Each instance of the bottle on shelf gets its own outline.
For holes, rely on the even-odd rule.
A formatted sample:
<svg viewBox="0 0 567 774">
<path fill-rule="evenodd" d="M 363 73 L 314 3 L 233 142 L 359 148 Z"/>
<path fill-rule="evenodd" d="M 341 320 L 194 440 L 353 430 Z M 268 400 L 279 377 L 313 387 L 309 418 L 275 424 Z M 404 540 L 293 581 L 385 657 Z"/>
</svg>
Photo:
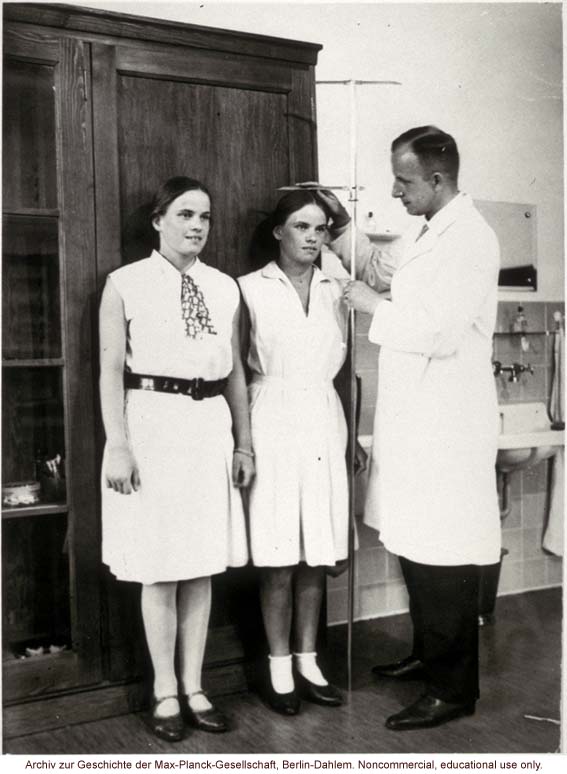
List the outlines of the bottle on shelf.
<svg viewBox="0 0 567 774">
<path fill-rule="evenodd" d="M 364 216 L 363 226 L 365 233 L 376 233 L 377 229 L 377 225 L 376 220 L 372 211 L 370 211 Z"/>
<path fill-rule="evenodd" d="M 525 335 L 528 329 L 528 321 L 522 305 L 517 306 L 517 313 L 512 325 L 513 332 L 523 334 L 521 337 L 521 347 L 523 352 L 527 352 L 530 348 L 529 340 Z"/>
<path fill-rule="evenodd" d="M 522 305 L 517 306 L 517 312 L 516 316 L 513 321 L 512 326 L 512 331 L 518 333 L 522 333 L 527 330 L 528 322 Z"/>
</svg>

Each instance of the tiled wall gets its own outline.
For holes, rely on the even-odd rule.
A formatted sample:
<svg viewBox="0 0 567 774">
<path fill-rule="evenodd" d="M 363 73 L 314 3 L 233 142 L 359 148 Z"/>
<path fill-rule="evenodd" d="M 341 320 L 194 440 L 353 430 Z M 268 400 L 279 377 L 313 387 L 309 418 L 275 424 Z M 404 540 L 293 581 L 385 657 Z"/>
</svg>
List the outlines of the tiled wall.
<svg viewBox="0 0 567 774">
<path fill-rule="evenodd" d="M 503 560 L 499 593 L 513 593 L 560 584 L 562 577 L 562 559 L 544 552 L 541 546 L 546 507 L 546 495 L 548 462 L 544 461 L 532 468 L 511 474 L 511 509 L 503 524 L 503 545 L 509 552 Z M 545 331 L 553 331 L 553 312 L 559 310 L 564 313 L 564 303 L 526 302 L 522 302 L 528 322 L 529 351 L 523 352 L 520 337 L 508 335 L 517 312 L 518 302 L 500 302 L 496 334 L 494 341 L 494 359 L 506 364 L 517 362 L 532 366 L 534 373 L 521 375 L 517 383 L 509 383 L 506 376 L 496 377 L 500 402 L 547 401 L 550 388 L 552 357 L 552 336 L 546 336 Z M 407 595 L 397 559 L 382 546 L 375 531 L 360 524 L 358 549 L 356 560 L 355 620 L 384 616 L 408 610 Z M 365 315 L 357 315 L 356 368 L 362 379 L 362 401 L 359 431 L 361 436 L 371 436 L 376 396 L 378 347 L 369 343 L 367 335 L 370 318 Z M 346 573 L 336 578 L 329 578 L 327 603 L 329 624 L 346 621 L 347 603 L 347 577 Z M 361 511 L 363 496 L 362 490 L 359 494 L 357 511 Z"/>
</svg>

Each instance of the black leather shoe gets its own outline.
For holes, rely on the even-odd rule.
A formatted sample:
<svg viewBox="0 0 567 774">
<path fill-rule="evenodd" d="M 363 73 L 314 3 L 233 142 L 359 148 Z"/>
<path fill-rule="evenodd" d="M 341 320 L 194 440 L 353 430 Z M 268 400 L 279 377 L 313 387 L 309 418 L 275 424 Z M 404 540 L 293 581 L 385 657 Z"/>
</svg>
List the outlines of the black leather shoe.
<svg viewBox="0 0 567 774">
<path fill-rule="evenodd" d="M 271 685 L 263 692 L 263 698 L 266 704 L 274 711 L 280 714 L 290 716 L 298 714 L 300 710 L 300 700 L 296 692 L 294 691 L 283 694 L 275 692 Z"/>
<path fill-rule="evenodd" d="M 425 694 L 412 705 L 387 719 L 385 725 L 390 730 L 402 730 L 423 729 L 438 726 L 457 718 L 474 714 L 475 710 L 475 702 L 467 703 L 450 703 Z"/>
<path fill-rule="evenodd" d="M 335 707 L 343 704 L 343 698 L 338 688 L 330 684 L 322 686 L 313 683 L 299 673 L 296 673 L 295 679 L 299 695 L 304 699 L 308 701 L 322 706 Z"/>
<path fill-rule="evenodd" d="M 156 716 L 155 712 L 159 705 L 167 699 L 172 698 L 178 699 L 172 696 L 153 700 L 152 709 L 144 718 L 144 720 L 155 736 L 166 741 L 171 742 L 181 741 L 184 736 L 184 727 L 183 720 L 180 713 L 170 716 L 162 717 Z"/>
<path fill-rule="evenodd" d="M 187 723 L 201 730 L 212 733 L 222 733 L 229 730 L 227 721 L 225 717 L 214 705 L 209 709 L 201 711 L 194 710 L 190 707 L 189 700 L 190 696 L 184 696 L 181 704 L 183 717 Z M 204 692 L 200 691 L 190 695 L 204 694 Z"/>
<path fill-rule="evenodd" d="M 378 677 L 392 678 L 401 680 L 420 679 L 424 677 L 424 666 L 422 661 L 413 656 L 409 656 L 399 661 L 383 665 L 377 665 L 372 668 L 372 674 Z"/>
</svg>

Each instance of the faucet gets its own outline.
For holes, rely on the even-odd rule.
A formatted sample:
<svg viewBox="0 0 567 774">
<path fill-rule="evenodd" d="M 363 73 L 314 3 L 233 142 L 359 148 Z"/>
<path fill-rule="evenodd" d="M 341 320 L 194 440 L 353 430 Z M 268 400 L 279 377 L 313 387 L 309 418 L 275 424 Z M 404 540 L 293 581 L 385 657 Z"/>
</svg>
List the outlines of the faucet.
<svg viewBox="0 0 567 774">
<path fill-rule="evenodd" d="M 500 374 L 509 373 L 510 375 L 508 381 L 513 383 L 517 383 L 520 374 L 525 373 L 534 374 L 531 364 L 524 365 L 519 363 L 514 363 L 510 365 L 504 365 L 499 361 L 493 361 L 493 372 L 494 376 L 499 376 Z"/>
</svg>

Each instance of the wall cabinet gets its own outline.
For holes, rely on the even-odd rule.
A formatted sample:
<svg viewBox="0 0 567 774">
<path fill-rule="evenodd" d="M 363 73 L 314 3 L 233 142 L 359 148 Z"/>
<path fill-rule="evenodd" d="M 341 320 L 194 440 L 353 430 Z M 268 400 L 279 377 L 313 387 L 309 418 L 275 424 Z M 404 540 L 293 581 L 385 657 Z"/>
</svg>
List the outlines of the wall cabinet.
<svg viewBox="0 0 567 774">
<path fill-rule="evenodd" d="M 501 267 L 499 279 L 499 287 L 512 290 L 516 289 L 537 290 L 537 209 L 535 205 L 528 204 L 482 200 L 476 200 L 475 205 L 495 232 L 499 242 L 501 254 Z"/>
<path fill-rule="evenodd" d="M 123 263 L 148 254 L 148 241 L 137 220 L 157 186 L 170 175 L 185 174 L 204 180 L 213 194 L 214 227 L 203 259 L 234 276 L 249 270 L 248 245 L 254 228 L 277 199 L 277 187 L 297 180 L 317 179 L 313 71 L 320 46 L 52 4 L 4 4 L 3 241 L 3 642 L 5 734 L 13 735 L 127 710 L 138 702 L 145 658 L 135 585 L 117 583 L 100 563 L 99 478 L 103 436 L 97 397 L 97 305 L 106 274 Z M 217 579 L 207 663 L 211 688 L 237 687 L 258 620 L 254 607 L 253 574 L 246 568 Z M 25 482 L 32 493 L 28 504 L 13 505 L 4 495 L 13 482 Z"/>
</svg>

